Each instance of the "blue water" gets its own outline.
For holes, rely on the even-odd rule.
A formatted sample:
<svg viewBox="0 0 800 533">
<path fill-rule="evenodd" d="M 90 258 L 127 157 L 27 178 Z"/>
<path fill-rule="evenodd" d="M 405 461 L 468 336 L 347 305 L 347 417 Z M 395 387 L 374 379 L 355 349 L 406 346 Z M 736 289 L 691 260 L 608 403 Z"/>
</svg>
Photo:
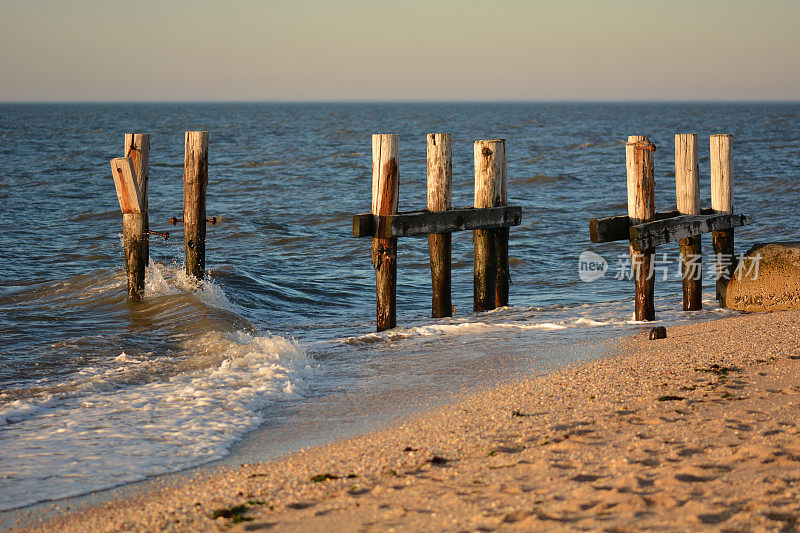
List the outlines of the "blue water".
<svg viewBox="0 0 800 533">
<path fill-rule="evenodd" d="M 736 212 L 753 214 L 758 223 L 735 231 L 739 254 L 756 241 L 797 239 L 800 217 L 800 104 L 140 104 L 0 105 L 0 510 L 87 492 L 218 459 L 258 427 L 262 437 L 272 426 L 329 424 L 308 414 L 318 404 L 353 419 L 353 399 L 396 405 L 395 396 L 410 389 L 425 397 L 501 378 L 506 373 L 568 362 L 566 345 L 630 330 L 632 283 L 608 277 L 587 284 L 578 279 L 577 256 L 586 249 L 602 254 L 612 265 L 627 254 L 625 243 L 589 244 L 588 218 L 626 213 L 624 140 L 631 134 L 647 134 L 655 144 L 656 209 L 675 208 L 673 134 L 693 131 L 700 137 L 701 197 L 709 198 L 708 135 L 732 133 Z M 511 308 L 488 314 L 472 314 L 472 241 L 468 232 L 453 237 L 453 319 L 429 319 L 430 287 L 426 238 L 399 241 L 398 331 L 374 336 L 374 283 L 369 240 L 351 237 L 351 215 L 371 209 L 371 133 L 398 133 L 400 138 L 400 211 L 425 207 L 425 133 L 448 132 L 453 136 L 453 205 L 471 206 L 473 190 L 472 142 L 481 138 L 507 139 L 509 204 L 523 206 L 523 224 L 511 230 Z M 121 156 L 123 133 L 151 133 L 150 229 L 172 232 L 168 242 L 153 236 L 145 302 L 126 302 L 120 238 L 121 220 L 108 160 Z M 182 232 L 165 221 L 181 214 L 184 130 L 210 131 L 208 213 L 222 220 L 207 231 L 208 282 L 198 285 L 182 277 Z M 715 307 L 710 294 L 703 313 L 680 313 L 680 284 L 676 265 L 669 281 L 656 283 L 660 319 L 670 322 L 702 320 L 728 313 Z M 660 248 L 674 264 L 676 246 Z"/>
</svg>

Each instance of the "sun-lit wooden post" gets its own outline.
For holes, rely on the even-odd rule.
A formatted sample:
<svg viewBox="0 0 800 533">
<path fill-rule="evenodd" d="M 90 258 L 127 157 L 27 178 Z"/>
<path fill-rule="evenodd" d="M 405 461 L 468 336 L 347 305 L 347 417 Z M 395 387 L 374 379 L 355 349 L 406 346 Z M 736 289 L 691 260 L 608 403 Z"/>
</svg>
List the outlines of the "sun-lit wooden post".
<svg viewBox="0 0 800 533">
<path fill-rule="evenodd" d="M 654 199 L 654 161 L 653 154 L 656 146 L 645 136 L 629 136 L 626 146 L 627 189 L 628 199 L 628 214 L 631 225 L 636 225 L 653 219 L 655 214 Z M 654 278 L 652 270 L 652 251 L 637 251 L 630 245 L 631 264 L 635 285 L 635 319 L 639 321 L 651 321 L 655 319 L 654 302 Z"/>
<path fill-rule="evenodd" d="M 398 136 L 394 134 L 373 134 L 372 139 L 372 214 L 382 218 L 397 213 L 399 185 L 398 160 Z M 396 323 L 397 237 L 387 237 L 375 236 L 372 241 L 372 260 L 376 276 L 377 316 L 377 330 L 381 331 L 395 327 Z M 377 235 L 386 233 L 386 219 L 378 218 Z"/>
<path fill-rule="evenodd" d="M 131 159 L 139 193 L 141 197 L 141 202 L 143 229 L 144 230 L 142 244 L 145 263 L 149 265 L 149 198 L 148 194 L 149 188 L 149 166 L 150 134 L 125 134 L 124 139 L 123 154 Z"/>
<path fill-rule="evenodd" d="M 427 134 L 427 207 L 429 211 L 445 211 L 452 208 L 451 199 L 452 164 L 452 142 L 450 134 Z M 428 234 L 432 288 L 432 317 L 437 318 L 448 317 L 452 316 L 451 290 L 451 233 Z"/>
<path fill-rule="evenodd" d="M 205 269 L 206 212 L 206 194 L 208 179 L 208 151 L 209 133 L 205 131 L 186 131 L 185 136 L 185 154 L 183 184 L 183 215 L 185 250 L 185 264 L 186 274 L 199 280 L 203 280 Z"/>
<path fill-rule="evenodd" d="M 506 171 L 506 148 L 504 139 L 474 141 L 474 160 L 475 182 L 474 208 L 497 207 L 501 205 Z M 473 231 L 474 249 L 474 310 L 478 312 L 491 310 L 496 307 L 496 297 L 498 273 L 498 233 L 496 229 L 479 229 Z"/>
<path fill-rule="evenodd" d="M 677 210 L 681 215 L 700 215 L 700 193 L 697 134 L 675 134 L 675 169 Z M 702 308 L 702 284 L 701 235 L 687 237 L 679 240 L 683 289 L 683 310 L 698 310 Z"/>
<path fill-rule="evenodd" d="M 145 237 L 144 220 L 142 214 L 142 201 L 131 158 L 125 157 L 112 159 L 110 163 L 116 191 L 121 211 L 123 215 L 123 237 L 125 256 L 125 265 L 128 284 L 128 297 L 133 300 L 142 300 L 144 293 L 144 287 L 146 258 L 144 254 L 144 243 Z"/>
<path fill-rule="evenodd" d="M 726 134 L 716 134 L 710 136 L 711 208 L 717 213 L 733 213 L 734 206 L 733 197 L 733 172 L 730 152 L 732 135 Z M 717 264 L 716 296 L 721 307 L 726 307 L 726 294 L 727 282 L 731 277 L 734 270 L 734 229 L 712 231 L 712 241 Z"/>
<path fill-rule="evenodd" d="M 503 307 L 508 305 L 510 277 L 509 268 L 508 244 L 510 227 L 502 227 L 495 230 L 497 234 L 497 272 L 495 298 L 495 307 Z M 502 140 L 502 164 L 500 168 L 500 173 L 498 177 L 498 190 L 495 199 L 495 207 L 507 206 L 507 170 L 506 147 L 505 140 Z"/>
</svg>

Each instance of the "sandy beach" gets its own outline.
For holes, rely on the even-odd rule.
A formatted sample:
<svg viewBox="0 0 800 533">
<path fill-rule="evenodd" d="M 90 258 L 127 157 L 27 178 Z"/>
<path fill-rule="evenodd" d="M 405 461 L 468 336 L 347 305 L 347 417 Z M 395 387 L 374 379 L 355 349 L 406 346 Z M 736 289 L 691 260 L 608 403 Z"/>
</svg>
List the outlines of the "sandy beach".
<svg viewBox="0 0 800 533">
<path fill-rule="evenodd" d="M 524 530 L 796 530 L 800 521 L 800 443 L 798 419 L 800 404 L 800 312 L 783 312 L 735 317 L 668 329 L 668 338 L 652 341 L 642 334 L 618 341 L 611 357 L 559 370 L 552 374 L 475 395 L 397 427 L 297 453 L 273 462 L 199 472 L 190 482 L 161 481 L 142 493 L 74 511 L 30 528 L 42 531 L 193 530 L 278 531 L 435 530 L 458 531 Z"/>
</svg>

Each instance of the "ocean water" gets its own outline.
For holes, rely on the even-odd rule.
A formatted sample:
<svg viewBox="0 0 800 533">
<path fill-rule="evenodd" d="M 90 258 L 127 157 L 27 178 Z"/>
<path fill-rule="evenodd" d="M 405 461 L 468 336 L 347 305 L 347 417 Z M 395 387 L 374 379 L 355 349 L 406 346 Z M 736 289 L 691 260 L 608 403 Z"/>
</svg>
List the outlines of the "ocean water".
<svg viewBox="0 0 800 533">
<path fill-rule="evenodd" d="M 648 134 L 658 148 L 655 157 L 657 210 L 675 208 L 673 134 L 692 131 L 700 136 L 701 197 L 709 198 L 708 135 L 732 133 L 736 211 L 753 215 L 757 224 L 736 230 L 737 253 L 758 241 L 797 240 L 800 214 L 800 104 L 319 104 L 142 104 L 0 105 L 0 511 L 91 492 L 241 454 L 260 459 L 375 426 L 378 422 L 460 392 L 594 357 L 598 340 L 646 327 L 632 322 L 632 282 L 615 276 L 627 253 L 625 243 L 589 244 L 588 219 L 626 213 L 624 141 L 630 134 Z M 446 131 L 453 135 L 453 205 L 471 206 L 473 190 L 472 143 L 479 138 L 507 138 L 509 203 L 523 207 L 523 223 L 510 231 L 511 307 L 480 314 L 472 313 L 472 242 L 468 231 L 453 236 L 453 319 L 429 319 L 430 284 L 426 238 L 400 239 L 398 263 L 398 329 L 374 333 L 375 295 L 369 240 L 351 237 L 352 214 L 370 211 L 372 133 L 400 134 L 400 211 L 425 208 L 425 133 Z M 124 132 L 151 133 L 150 229 L 171 231 L 169 241 L 152 236 L 144 302 L 127 302 L 120 235 L 121 219 L 107 161 L 120 155 Z M 222 220 L 208 229 L 206 281 L 197 282 L 182 275 L 183 233 L 165 220 L 182 212 L 183 131 L 199 129 L 210 131 L 208 213 Z M 682 313 L 676 244 L 658 248 L 668 279 L 656 281 L 657 319 L 666 325 L 730 315 L 713 302 L 713 281 L 707 281 L 704 311 Z M 578 256 L 587 249 L 603 255 L 612 267 L 607 277 L 586 284 L 578 277 Z"/>
</svg>

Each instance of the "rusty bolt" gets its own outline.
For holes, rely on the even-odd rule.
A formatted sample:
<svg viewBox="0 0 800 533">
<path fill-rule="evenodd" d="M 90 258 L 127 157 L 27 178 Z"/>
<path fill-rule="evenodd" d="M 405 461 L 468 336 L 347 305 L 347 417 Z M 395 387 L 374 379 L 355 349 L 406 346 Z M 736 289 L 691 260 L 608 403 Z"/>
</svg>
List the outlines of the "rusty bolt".
<svg viewBox="0 0 800 533">
<path fill-rule="evenodd" d="M 169 232 L 161 232 L 150 230 L 148 230 L 148 233 L 153 235 L 157 235 L 163 237 L 165 241 L 167 241 L 169 237 Z"/>
</svg>

